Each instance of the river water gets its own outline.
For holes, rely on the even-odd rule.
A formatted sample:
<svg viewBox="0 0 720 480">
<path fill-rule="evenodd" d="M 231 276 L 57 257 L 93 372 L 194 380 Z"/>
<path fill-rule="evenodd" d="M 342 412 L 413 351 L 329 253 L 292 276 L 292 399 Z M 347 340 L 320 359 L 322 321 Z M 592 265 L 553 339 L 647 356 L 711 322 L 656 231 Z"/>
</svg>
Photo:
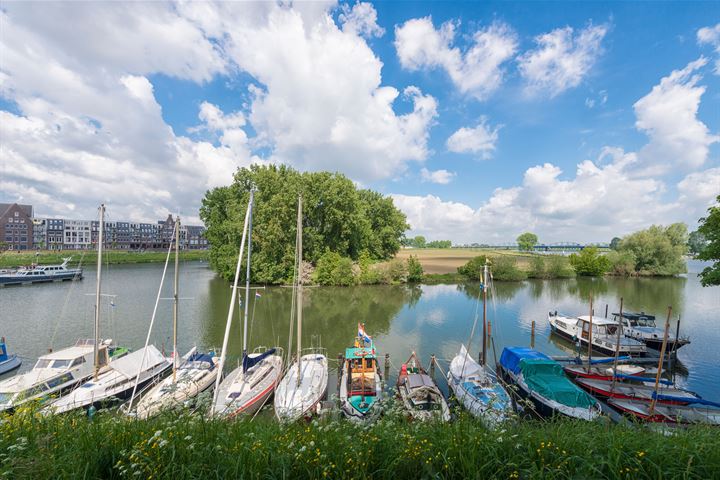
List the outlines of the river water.
<svg viewBox="0 0 720 480">
<path fill-rule="evenodd" d="M 504 345 L 530 345 L 532 321 L 536 322 L 535 348 L 551 355 L 573 355 L 575 346 L 550 334 L 546 313 L 556 310 L 573 316 L 589 313 L 589 296 L 593 296 L 596 315 L 616 311 L 623 296 L 626 311 L 643 311 L 657 315 L 660 326 L 672 305 L 672 332 L 680 315 L 681 334 L 690 336 L 692 343 L 679 350 L 679 360 L 673 369 L 677 382 L 709 399 L 720 401 L 720 287 L 702 288 L 696 275 L 703 265 L 690 260 L 687 275 L 675 278 L 586 278 L 497 283 L 487 309 L 498 357 Z M 415 350 L 427 366 L 431 353 L 436 355 L 443 370 L 462 342 L 467 342 L 476 310 L 481 316 L 482 306 L 478 304 L 479 287 L 477 283 L 454 285 L 328 287 L 305 287 L 303 304 L 303 346 L 326 347 L 331 367 L 331 392 L 336 382 L 336 356 L 352 343 L 359 322 L 365 323 L 367 333 L 373 336 L 379 355 L 390 354 L 390 382 L 402 362 Z M 21 372 L 32 367 L 36 358 L 51 347 L 57 349 L 72 345 L 78 337 L 93 337 L 95 270 L 87 267 L 83 281 L 0 288 L 0 334 L 6 337 L 10 351 L 25 358 Z M 110 266 L 104 269 L 102 290 L 105 295 L 102 301 L 101 336 L 136 350 L 144 344 L 164 266 L 160 264 Z M 179 341 L 181 354 L 193 346 L 203 349 L 221 347 L 232 288 L 202 262 L 181 263 L 180 286 Z M 250 347 L 278 345 L 287 350 L 292 290 L 281 286 L 252 291 L 248 334 Z M 160 348 L 171 351 L 172 265 L 164 286 L 151 339 Z M 241 309 L 237 307 L 229 346 L 230 362 L 235 365 L 242 349 Z M 470 353 L 477 354 L 481 336 L 477 333 Z M 492 347 L 488 358 L 493 361 Z"/>
</svg>

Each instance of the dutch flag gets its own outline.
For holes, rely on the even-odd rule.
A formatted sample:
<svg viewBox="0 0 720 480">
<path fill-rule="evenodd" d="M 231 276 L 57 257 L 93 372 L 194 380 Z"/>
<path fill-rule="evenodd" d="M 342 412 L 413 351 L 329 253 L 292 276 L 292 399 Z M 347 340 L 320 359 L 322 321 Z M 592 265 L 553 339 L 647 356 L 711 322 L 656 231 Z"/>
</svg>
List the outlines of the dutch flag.
<svg viewBox="0 0 720 480">
<path fill-rule="evenodd" d="M 364 325 L 359 323 L 358 324 L 358 337 L 363 339 L 366 343 L 371 341 L 371 336 L 367 335 L 364 329 Z"/>
<path fill-rule="evenodd" d="M 261 294 L 258 292 L 256 292 L 255 295 L 256 298 L 261 298 Z"/>
</svg>

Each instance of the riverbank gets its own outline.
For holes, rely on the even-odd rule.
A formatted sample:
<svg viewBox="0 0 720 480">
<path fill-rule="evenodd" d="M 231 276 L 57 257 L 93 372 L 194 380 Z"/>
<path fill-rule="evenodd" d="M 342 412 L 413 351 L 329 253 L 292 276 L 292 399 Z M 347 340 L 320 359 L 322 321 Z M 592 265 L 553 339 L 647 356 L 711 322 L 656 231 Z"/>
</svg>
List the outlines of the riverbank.
<svg viewBox="0 0 720 480">
<path fill-rule="evenodd" d="M 458 420 L 448 424 L 409 422 L 402 416 L 387 416 L 368 428 L 343 420 L 324 419 L 283 426 L 263 414 L 254 420 L 227 421 L 211 420 L 192 414 L 169 414 L 147 421 L 131 420 L 112 413 L 99 413 L 91 420 L 81 414 L 46 417 L 27 411 L 16 415 L 0 417 L 0 477 L 21 479 L 66 478 L 146 478 L 179 480 L 189 478 L 365 478 L 391 479 L 418 478 L 585 478 L 627 479 L 686 478 L 716 478 L 720 461 L 720 439 L 716 429 L 700 426 L 676 430 L 670 436 L 644 428 L 567 420 L 510 423 L 499 431 L 488 431 L 476 420 L 463 413 Z"/>
<path fill-rule="evenodd" d="M 44 265 L 61 264 L 64 258 L 71 257 L 70 265 L 75 266 L 79 264 L 88 265 L 97 263 L 97 251 L 40 251 L 38 255 L 33 251 L 19 253 L 6 251 L 0 254 L 0 268 L 11 268 L 29 265 L 33 263 Z M 103 252 L 103 262 L 109 264 L 135 264 L 164 262 L 167 255 L 167 251 L 154 251 L 136 252 L 113 250 Z M 208 252 L 203 250 L 180 251 L 180 261 L 208 261 Z"/>
</svg>

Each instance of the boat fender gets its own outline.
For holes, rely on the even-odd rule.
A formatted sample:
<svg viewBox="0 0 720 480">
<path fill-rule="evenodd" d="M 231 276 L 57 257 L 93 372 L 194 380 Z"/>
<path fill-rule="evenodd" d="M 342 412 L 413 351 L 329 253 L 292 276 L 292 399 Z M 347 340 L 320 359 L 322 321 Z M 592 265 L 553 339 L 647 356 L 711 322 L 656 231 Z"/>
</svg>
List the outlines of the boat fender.
<svg viewBox="0 0 720 480">
<path fill-rule="evenodd" d="M 400 374 L 403 375 L 403 374 L 407 374 L 407 364 L 403 363 L 401 366 Z"/>
</svg>

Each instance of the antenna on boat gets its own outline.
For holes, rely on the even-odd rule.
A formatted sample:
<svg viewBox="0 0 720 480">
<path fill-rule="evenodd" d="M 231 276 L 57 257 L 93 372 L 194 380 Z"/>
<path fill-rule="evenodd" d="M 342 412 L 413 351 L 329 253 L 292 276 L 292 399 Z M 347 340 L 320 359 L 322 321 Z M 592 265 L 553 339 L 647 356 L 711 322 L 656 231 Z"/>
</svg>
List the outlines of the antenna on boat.
<svg viewBox="0 0 720 480">
<path fill-rule="evenodd" d="M 100 215 L 99 220 L 98 250 L 97 265 L 96 297 L 95 308 L 95 323 L 94 328 L 95 332 L 94 347 L 94 367 L 93 380 L 97 381 L 99 372 L 99 340 L 100 312 L 101 280 L 102 262 L 102 252 L 104 227 L 105 205 L 101 204 L 99 208 Z"/>
<path fill-rule="evenodd" d="M 300 195 L 298 201 L 297 234 L 298 275 L 297 284 L 297 353 L 297 361 L 298 365 L 297 378 L 297 385 L 299 388 L 301 381 L 301 340 L 302 318 L 302 287 L 303 281 L 302 277 L 303 273 L 303 268 L 302 257 L 303 259 L 302 246 L 302 195 Z"/>
<path fill-rule="evenodd" d="M 179 266 L 179 251 L 180 229 L 180 217 L 176 215 L 175 230 L 175 263 L 174 282 L 173 305 L 173 383 L 176 383 L 176 378 L 178 362 L 177 335 L 178 307 Z"/>
</svg>

